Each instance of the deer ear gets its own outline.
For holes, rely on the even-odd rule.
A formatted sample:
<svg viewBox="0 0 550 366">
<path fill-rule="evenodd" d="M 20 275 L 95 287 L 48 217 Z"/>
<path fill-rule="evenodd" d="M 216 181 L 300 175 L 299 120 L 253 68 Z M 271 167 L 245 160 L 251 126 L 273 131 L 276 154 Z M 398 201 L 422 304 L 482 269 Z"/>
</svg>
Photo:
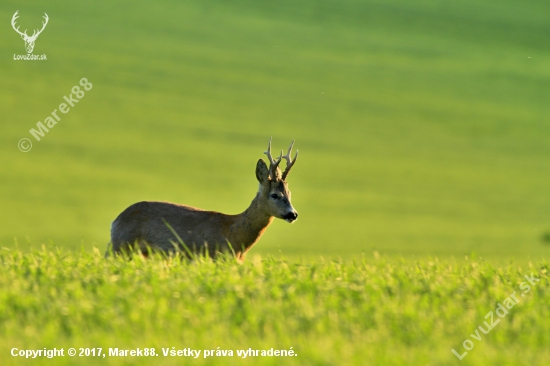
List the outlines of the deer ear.
<svg viewBox="0 0 550 366">
<path fill-rule="evenodd" d="M 259 184 L 264 184 L 268 182 L 268 178 L 269 174 L 268 168 L 265 162 L 261 159 L 259 159 L 257 163 L 256 170 L 256 174 L 257 180 L 261 183 Z"/>
</svg>

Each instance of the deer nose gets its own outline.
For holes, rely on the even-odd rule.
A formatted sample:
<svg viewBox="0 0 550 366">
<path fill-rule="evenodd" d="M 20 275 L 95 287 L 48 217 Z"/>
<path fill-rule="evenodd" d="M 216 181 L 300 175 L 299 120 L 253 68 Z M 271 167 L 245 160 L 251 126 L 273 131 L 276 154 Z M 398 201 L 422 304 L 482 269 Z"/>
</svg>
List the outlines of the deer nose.
<svg viewBox="0 0 550 366">
<path fill-rule="evenodd" d="M 287 222 L 291 223 L 297 219 L 298 215 L 299 214 L 295 211 L 292 211 L 283 216 L 283 217 Z"/>
</svg>

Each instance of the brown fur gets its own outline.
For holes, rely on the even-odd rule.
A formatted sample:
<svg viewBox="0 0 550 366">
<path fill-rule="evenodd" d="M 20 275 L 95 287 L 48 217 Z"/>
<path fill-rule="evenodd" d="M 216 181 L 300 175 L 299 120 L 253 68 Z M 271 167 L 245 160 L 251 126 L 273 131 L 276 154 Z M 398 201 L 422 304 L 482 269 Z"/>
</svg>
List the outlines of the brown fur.
<svg viewBox="0 0 550 366">
<path fill-rule="evenodd" d="M 271 177 L 264 161 L 260 159 L 257 164 L 256 175 L 260 185 L 259 190 L 248 208 L 239 215 L 229 215 L 213 211 L 206 211 L 193 207 L 167 202 L 145 201 L 136 203 L 130 206 L 119 215 L 112 224 L 111 233 L 112 252 L 115 254 L 124 253 L 135 250 L 147 255 L 150 250 L 168 253 L 184 253 L 207 254 L 214 259 L 219 252 L 233 253 L 238 259 L 244 259 L 244 255 L 260 238 L 275 217 L 291 222 L 297 219 L 297 214 L 290 202 L 290 194 L 287 183 L 282 180 L 279 168 L 275 166 L 274 173 Z"/>
</svg>

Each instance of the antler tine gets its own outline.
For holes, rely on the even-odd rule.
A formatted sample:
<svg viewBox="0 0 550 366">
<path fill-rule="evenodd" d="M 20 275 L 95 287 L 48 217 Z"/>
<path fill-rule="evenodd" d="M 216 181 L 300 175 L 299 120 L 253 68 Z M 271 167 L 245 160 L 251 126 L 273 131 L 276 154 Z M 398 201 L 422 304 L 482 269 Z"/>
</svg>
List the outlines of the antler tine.
<svg viewBox="0 0 550 366">
<path fill-rule="evenodd" d="M 282 149 L 281 152 L 280 157 L 276 160 L 274 160 L 271 154 L 271 146 L 272 138 L 271 136 L 268 145 L 268 150 L 263 154 L 266 154 L 270 162 L 269 173 L 270 171 L 271 179 L 275 179 L 277 175 L 276 173 L 277 169 L 278 166 L 282 159 L 282 155 L 283 153 Z"/>
<path fill-rule="evenodd" d="M 42 29 L 38 31 L 34 31 L 33 35 L 34 37 L 36 32 L 36 37 L 43 31 L 48 23 L 49 19 L 49 18 L 46 12 L 45 15 L 43 17 L 45 20 L 45 22 L 42 22 L 43 27 L 42 28 Z"/>
<path fill-rule="evenodd" d="M 18 13 L 18 9 L 13 16 L 12 19 L 11 23 L 14 30 L 19 34 L 23 36 L 24 34 L 26 37 L 26 29 L 25 32 L 21 32 L 19 29 L 19 26 L 16 27 L 16 21 L 19 17 Z"/>
<path fill-rule="evenodd" d="M 282 157 L 283 158 L 287 161 L 287 165 L 281 179 L 285 180 L 290 170 L 296 161 L 298 156 L 299 150 L 296 151 L 296 154 L 293 161 L 291 158 L 291 152 L 295 141 L 294 139 L 291 143 L 289 148 L 287 154 Z"/>
<path fill-rule="evenodd" d="M 273 165 L 274 161 L 271 155 L 271 147 L 272 137 L 270 137 L 268 145 L 268 150 L 263 153 L 266 154 L 270 162 L 271 165 L 272 163 Z"/>
</svg>

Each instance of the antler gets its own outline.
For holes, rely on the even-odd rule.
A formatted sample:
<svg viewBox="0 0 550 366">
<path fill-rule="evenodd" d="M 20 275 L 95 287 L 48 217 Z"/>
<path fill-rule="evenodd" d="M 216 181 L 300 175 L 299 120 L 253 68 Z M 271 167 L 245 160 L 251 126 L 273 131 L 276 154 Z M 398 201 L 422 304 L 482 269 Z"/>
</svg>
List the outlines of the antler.
<svg viewBox="0 0 550 366">
<path fill-rule="evenodd" d="M 282 150 L 280 156 L 276 161 L 272 158 L 271 153 L 271 144 L 272 138 L 271 136 L 269 142 L 268 146 L 268 150 L 263 154 L 266 154 L 270 162 L 269 172 L 272 180 L 275 180 L 278 176 L 277 172 L 277 168 L 282 159 Z"/>
<path fill-rule="evenodd" d="M 294 140 L 293 140 L 290 145 L 290 146 L 286 155 L 282 156 L 287 162 L 286 168 L 282 176 L 282 178 L 283 182 L 286 178 L 289 172 L 296 161 L 298 156 L 299 150 L 297 150 L 295 156 L 293 160 L 291 158 L 291 154 L 292 148 L 294 144 Z"/>
<path fill-rule="evenodd" d="M 46 12 L 44 16 L 45 22 L 42 23 L 42 29 L 38 31 L 36 30 L 34 30 L 33 35 L 29 38 L 37 38 L 38 36 L 44 29 L 48 23 L 49 19 L 48 14 L 47 16 Z"/>
<path fill-rule="evenodd" d="M 19 16 L 18 15 L 18 11 L 16 11 L 12 18 L 11 24 L 13 28 L 16 32 L 22 36 L 28 37 L 27 33 L 26 35 L 26 30 L 23 32 L 19 31 L 19 27 L 18 25 L 16 29 L 16 21 Z"/>
</svg>

